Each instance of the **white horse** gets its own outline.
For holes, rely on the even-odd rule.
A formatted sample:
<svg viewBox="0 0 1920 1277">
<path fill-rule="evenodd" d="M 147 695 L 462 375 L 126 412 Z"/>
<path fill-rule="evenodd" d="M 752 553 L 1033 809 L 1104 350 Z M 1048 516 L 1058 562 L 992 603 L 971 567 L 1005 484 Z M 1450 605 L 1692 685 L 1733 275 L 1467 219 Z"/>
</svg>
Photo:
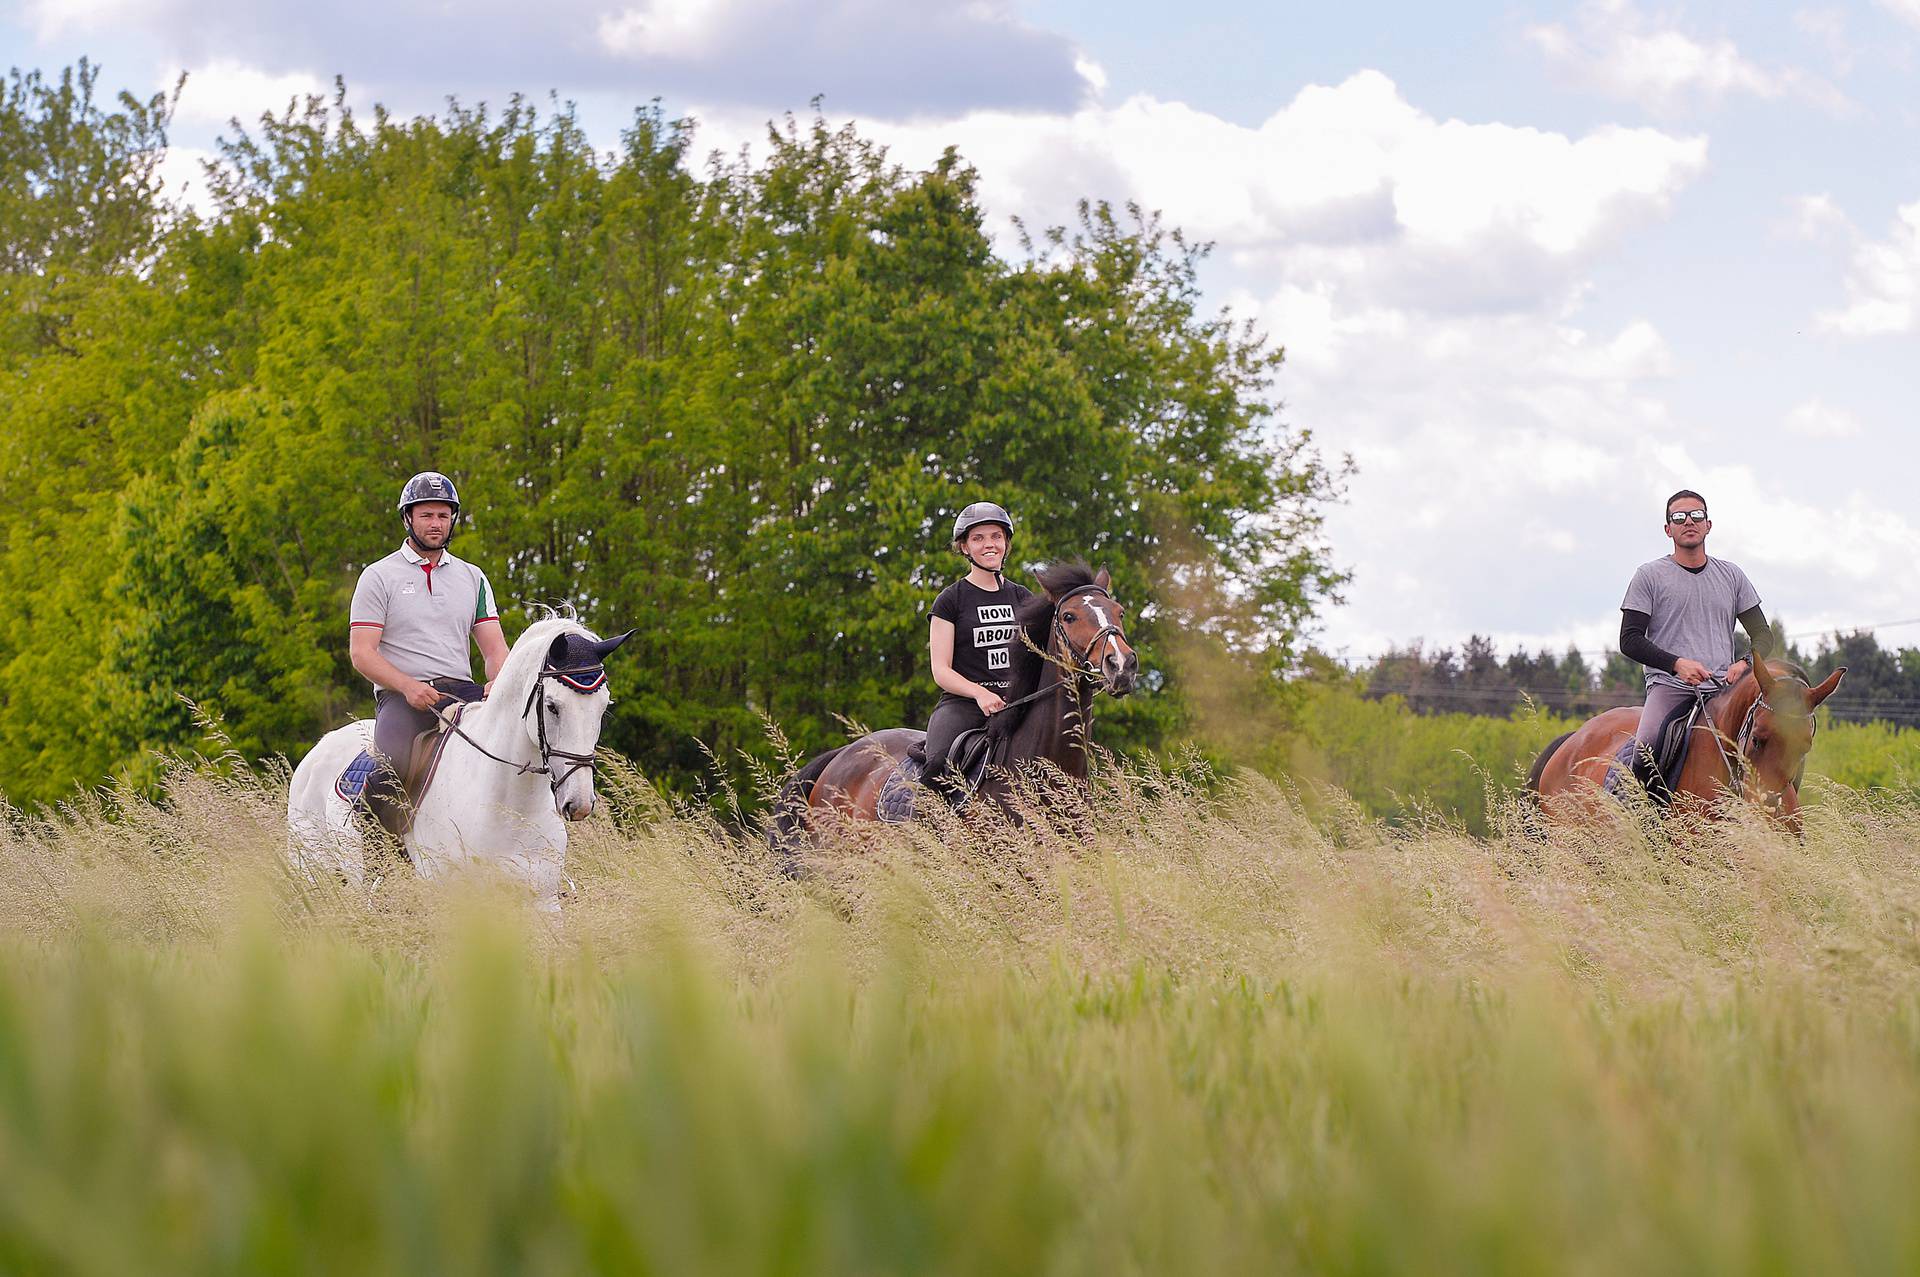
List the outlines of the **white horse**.
<svg viewBox="0 0 1920 1277">
<path fill-rule="evenodd" d="M 533 623 L 513 646 L 486 699 L 466 706 L 440 760 L 435 779 L 416 810 L 402 842 L 417 872 L 430 878 L 470 862 L 485 862 L 527 882 L 543 908 L 556 911 L 563 880 L 568 821 L 584 820 L 595 807 L 593 756 L 610 699 L 601 663 L 628 635 L 601 640 L 569 618 L 552 618 Z M 291 780 L 288 815 L 291 855 L 304 868 L 338 873 L 357 885 L 364 880 L 364 848 L 361 821 L 334 789 L 336 780 L 361 751 L 372 748 L 373 722 L 362 719 L 327 734 L 301 762 Z"/>
</svg>

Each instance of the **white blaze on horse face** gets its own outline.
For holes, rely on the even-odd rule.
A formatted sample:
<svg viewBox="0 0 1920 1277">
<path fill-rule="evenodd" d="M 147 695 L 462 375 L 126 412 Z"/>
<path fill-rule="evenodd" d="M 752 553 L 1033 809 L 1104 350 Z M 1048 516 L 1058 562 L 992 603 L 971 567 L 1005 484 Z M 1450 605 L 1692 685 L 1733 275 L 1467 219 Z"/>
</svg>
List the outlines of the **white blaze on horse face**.
<svg viewBox="0 0 1920 1277">
<path fill-rule="evenodd" d="M 1094 599 L 1093 595 L 1082 596 L 1081 603 L 1091 611 L 1104 633 L 1102 637 L 1108 654 L 1118 660 L 1118 629 L 1108 618 L 1103 608 Z M 1090 651 L 1087 658 L 1092 661 L 1092 655 Z M 1104 655 L 1100 663 L 1104 665 Z"/>
</svg>

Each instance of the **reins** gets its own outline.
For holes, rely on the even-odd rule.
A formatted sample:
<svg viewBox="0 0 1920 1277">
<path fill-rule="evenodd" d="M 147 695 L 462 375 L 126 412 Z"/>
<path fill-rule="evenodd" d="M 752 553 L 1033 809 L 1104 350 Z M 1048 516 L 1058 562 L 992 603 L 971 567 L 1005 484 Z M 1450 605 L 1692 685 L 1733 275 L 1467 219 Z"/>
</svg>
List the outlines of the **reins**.
<svg viewBox="0 0 1920 1277">
<path fill-rule="evenodd" d="M 436 713 L 448 729 L 485 757 L 514 769 L 517 775 L 548 775 L 550 787 L 554 791 L 577 771 L 584 769 L 593 772 L 595 765 L 594 755 L 551 748 L 547 741 L 543 714 L 535 716 L 540 756 L 539 765 L 515 762 L 497 755 L 472 738 L 459 726 L 460 704 L 436 709 Z M 520 717 L 523 721 L 533 709 L 544 681 L 551 678 L 582 694 L 589 694 L 606 685 L 607 676 L 603 665 L 559 668 L 544 668 L 535 676 Z M 555 758 L 573 764 L 556 776 L 554 769 Z"/>
</svg>

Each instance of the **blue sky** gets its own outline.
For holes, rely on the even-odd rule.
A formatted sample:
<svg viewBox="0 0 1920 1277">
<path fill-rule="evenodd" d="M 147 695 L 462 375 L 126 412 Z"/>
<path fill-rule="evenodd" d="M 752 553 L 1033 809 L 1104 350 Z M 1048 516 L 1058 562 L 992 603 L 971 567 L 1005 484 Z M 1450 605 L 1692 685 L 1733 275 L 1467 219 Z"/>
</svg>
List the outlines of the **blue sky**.
<svg viewBox="0 0 1920 1277">
<path fill-rule="evenodd" d="M 241 8 L 206 0 L 0 0 L 0 50 L 11 64 L 53 68 L 91 54 L 113 84 L 148 89 L 187 69 L 173 173 L 185 182 L 229 115 L 248 117 L 344 74 L 355 95 L 405 111 L 434 109 L 449 92 L 470 100 L 557 88 L 608 143 L 632 106 L 656 97 L 701 119 L 705 143 L 731 148 L 814 95 L 918 166 L 953 142 L 978 168 L 993 221 L 1063 222 L 1080 196 L 1137 200 L 1218 246 L 1204 278 L 1211 302 L 1257 318 L 1290 357 L 1279 391 L 1287 419 L 1361 467 L 1328 529 L 1335 559 L 1355 573 L 1346 605 L 1327 613 L 1321 641 L 1355 659 L 1396 641 L 1451 643 L 1477 631 L 1508 645 L 1610 646 L 1621 592 L 1636 563 L 1660 553 L 1659 500 L 1678 485 L 1704 490 L 1717 518 L 1711 549 L 1741 563 L 1793 632 L 1920 617 L 1920 513 L 1912 496 L 1920 365 L 1920 0 L 1836 4 L 1462 3 L 1447 5 L 1177 5 L 1081 0 L 550 0 L 550 4 L 263 0 Z M 1885 641 L 1920 644 L 1918 625 L 1885 631 Z"/>
</svg>

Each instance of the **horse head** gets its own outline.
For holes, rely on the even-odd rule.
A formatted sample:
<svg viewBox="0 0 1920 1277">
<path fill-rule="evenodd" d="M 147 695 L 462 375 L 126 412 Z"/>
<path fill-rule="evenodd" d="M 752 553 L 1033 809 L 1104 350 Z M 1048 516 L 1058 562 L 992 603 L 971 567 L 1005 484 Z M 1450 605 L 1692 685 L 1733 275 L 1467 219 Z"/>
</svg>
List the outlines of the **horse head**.
<svg viewBox="0 0 1920 1277">
<path fill-rule="evenodd" d="M 595 807 L 594 756 L 606 711 L 611 702 L 604 660 L 631 636 L 631 631 L 603 640 L 582 629 L 571 629 L 553 638 L 529 692 L 522 718 L 550 782 L 557 813 L 571 822 L 585 819 Z"/>
<path fill-rule="evenodd" d="M 1083 563 L 1065 563 L 1052 566 L 1040 575 L 1040 584 L 1052 606 L 1055 641 L 1060 650 L 1054 655 L 1083 677 L 1097 678 L 1104 690 L 1115 697 L 1127 695 L 1137 683 L 1139 658 L 1128 642 L 1124 630 L 1126 607 L 1111 595 L 1111 575 L 1104 567 L 1096 575 Z"/>
<path fill-rule="evenodd" d="M 1803 672 L 1782 662 L 1776 671 L 1768 661 L 1755 659 L 1751 674 L 1754 690 L 1731 734 L 1745 770 L 1739 787 L 1746 796 L 1763 804 L 1772 813 L 1791 822 L 1797 819 L 1798 787 L 1815 734 L 1814 710 L 1831 695 L 1847 672 L 1842 666 L 1817 685 L 1810 685 Z"/>
</svg>

